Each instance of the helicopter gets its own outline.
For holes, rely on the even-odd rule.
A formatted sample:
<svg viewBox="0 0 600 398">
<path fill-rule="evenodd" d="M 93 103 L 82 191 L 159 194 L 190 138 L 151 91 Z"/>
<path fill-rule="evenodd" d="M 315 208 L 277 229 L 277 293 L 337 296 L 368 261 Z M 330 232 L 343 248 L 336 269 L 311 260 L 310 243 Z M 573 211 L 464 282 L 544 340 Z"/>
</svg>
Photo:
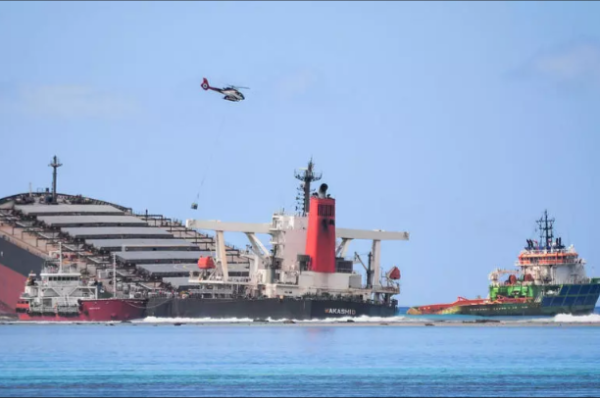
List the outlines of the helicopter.
<svg viewBox="0 0 600 398">
<path fill-rule="evenodd" d="M 250 89 L 247 87 L 238 87 L 231 85 L 224 88 L 219 88 L 211 87 L 206 77 L 205 79 L 204 77 L 201 87 L 206 91 L 210 90 L 218 92 L 225 95 L 224 99 L 233 102 L 237 102 L 245 100 L 245 96 L 238 89 Z"/>
</svg>

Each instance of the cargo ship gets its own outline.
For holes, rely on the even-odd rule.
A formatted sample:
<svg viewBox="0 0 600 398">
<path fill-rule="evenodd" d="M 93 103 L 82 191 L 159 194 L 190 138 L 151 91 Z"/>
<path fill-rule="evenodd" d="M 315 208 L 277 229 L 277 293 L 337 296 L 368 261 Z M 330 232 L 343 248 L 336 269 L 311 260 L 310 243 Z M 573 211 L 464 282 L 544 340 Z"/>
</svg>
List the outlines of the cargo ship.
<svg viewBox="0 0 600 398">
<path fill-rule="evenodd" d="M 312 162 L 295 176 L 302 181 L 299 207 L 294 214 L 276 213 L 270 223 L 251 224 L 188 220 L 187 223 L 147 211 L 134 212 L 132 208 L 89 197 L 59 193 L 57 189 L 57 170 L 63 166 L 55 155 L 50 165 L 53 170 L 51 188 L 38 189 L 0 199 L 0 315 L 18 317 L 23 320 L 68 319 L 80 321 L 127 320 L 149 316 L 164 317 L 194 317 L 264 319 L 307 319 L 354 316 L 394 316 L 398 307 L 394 295 L 400 294 L 400 270 L 395 266 L 385 273 L 380 264 L 382 240 L 405 241 L 410 238 L 407 232 L 368 231 L 337 228 L 335 213 L 335 200 L 327 192 L 328 187 L 323 183 L 318 192 L 311 191 L 311 183 L 323 177 L 314 172 Z M 368 263 L 356 254 L 349 260 L 345 258 L 351 240 L 371 240 L 373 244 Z M 242 232 L 251 243 L 244 250 L 224 241 L 224 232 Z M 69 265 L 67 274 L 52 275 L 48 270 L 49 258 Z M 260 234 L 268 235 L 273 249 L 268 249 L 258 238 Z M 354 268 L 358 263 L 365 269 L 366 281 Z M 90 279 L 98 284 L 98 295 L 88 286 Z M 94 312 L 99 305 L 106 307 L 105 313 Z M 67 300 L 67 296 L 75 294 L 76 300 Z M 46 289 L 44 284 L 53 285 L 56 289 Z M 139 312 L 142 301 L 145 309 Z"/>
<path fill-rule="evenodd" d="M 394 296 L 400 293 L 400 271 L 397 266 L 384 273 L 380 265 L 381 241 L 401 241 L 409 239 L 409 233 L 345 229 L 336 227 L 336 200 L 328 193 L 329 185 L 321 184 L 317 192 L 311 192 L 310 183 L 321 178 L 313 170 L 312 159 L 305 171 L 295 175 L 302 182 L 297 214 L 273 213 L 270 223 L 258 224 L 212 221 L 188 220 L 186 227 L 193 229 L 214 231 L 216 238 L 216 256 L 198 261 L 200 273 L 178 283 L 184 291 L 184 297 L 149 298 L 147 315 L 158 317 L 197 318 L 236 318 L 266 320 L 304 320 L 349 317 L 392 317 L 397 315 L 398 303 Z M 227 271 L 229 267 L 224 245 L 224 232 L 245 234 L 249 239 L 250 262 L 250 277 L 231 277 Z M 357 239 L 372 240 L 372 249 L 367 266 L 356 252 L 353 260 L 347 260 L 345 256 L 350 242 Z M 268 251 L 256 234 L 269 235 L 272 249 Z M 366 278 L 354 270 L 354 263 L 363 265 Z"/>
<path fill-rule="evenodd" d="M 541 219 L 537 221 L 540 233 L 540 241 L 527 240 L 527 245 L 518 257 L 516 270 L 497 269 L 490 274 L 489 296 L 485 299 L 467 299 L 460 297 L 454 303 L 429 305 L 410 308 L 407 313 L 411 315 L 424 315 L 428 314 L 445 315 L 455 314 L 487 316 L 551 316 L 560 314 L 587 315 L 593 312 L 600 296 L 600 278 L 588 278 L 586 274 L 585 260 L 581 259 L 574 246 L 566 247 L 560 237 L 555 239 L 554 234 L 554 219 L 550 219 L 547 210 Z M 505 280 L 501 281 L 502 275 L 508 275 Z"/>
</svg>

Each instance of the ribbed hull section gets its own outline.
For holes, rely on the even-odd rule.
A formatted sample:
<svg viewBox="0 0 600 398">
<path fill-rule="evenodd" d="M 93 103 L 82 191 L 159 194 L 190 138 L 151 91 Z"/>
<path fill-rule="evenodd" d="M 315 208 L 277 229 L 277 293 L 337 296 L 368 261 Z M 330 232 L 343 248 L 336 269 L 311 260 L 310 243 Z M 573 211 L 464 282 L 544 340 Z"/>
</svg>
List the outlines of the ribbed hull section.
<svg viewBox="0 0 600 398">
<path fill-rule="evenodd" d="M 394 317 L 397 311 L 397 307 L 364 303 L 350 302 L 335 300 L 286 300 L 272 299 L 250 300 L 223 300 L 195 299 L 150 299 L 147 308 L 147 316 L 171 318 L 200 318 L 223 319 L 261 319 L 284 320 L 302 320 L 368 316 L 373 317 Z"/>
</svg>

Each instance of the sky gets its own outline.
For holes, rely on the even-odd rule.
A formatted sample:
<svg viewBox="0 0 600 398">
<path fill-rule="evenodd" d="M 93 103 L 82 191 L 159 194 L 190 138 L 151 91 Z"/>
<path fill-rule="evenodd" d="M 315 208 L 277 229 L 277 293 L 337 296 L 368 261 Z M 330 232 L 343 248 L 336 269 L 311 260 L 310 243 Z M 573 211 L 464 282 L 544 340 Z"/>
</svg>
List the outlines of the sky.
<svg viewBox="0 0 600 398">
<path fill-rule="evenodd" d="M 312 157 L 337 201 L 337 222 L 340 227 L 411 232 L 409 242 L 383 242 L 382 264 L 387 270 L 396 264 L 402 271 L 401 305 L 428 304 L 487 294 L 489 272 L 498 267 L 511 269 L 527 239 L 536 237 L 535 222 L 546 209 L 556 218 L 556 231 L 588 261 L 588 274 L 600 277 L 600 214 L 598 210 L 600 98 L 600 2 L 140 2 L 0 2 L 0 197 L 51 186 L 50 158 L 56 154 L 64 164 L 59 171 L 59 192 L 83 195 L 184 220 L 189 218 L 246 222 L 269 222 L 274 210 L 294 211 L 297 182 L 292 174 Z M 225 102 L 219 94 L 200 89 L 203 76 L 215 87 L 231 84 L 249 87 L 241 103 Z M 370 242 L 353 242 L 348 253 L 368 254 Z M 232 234 L 225 239 L 244 247 L 246 237 Z"/>
</svg>

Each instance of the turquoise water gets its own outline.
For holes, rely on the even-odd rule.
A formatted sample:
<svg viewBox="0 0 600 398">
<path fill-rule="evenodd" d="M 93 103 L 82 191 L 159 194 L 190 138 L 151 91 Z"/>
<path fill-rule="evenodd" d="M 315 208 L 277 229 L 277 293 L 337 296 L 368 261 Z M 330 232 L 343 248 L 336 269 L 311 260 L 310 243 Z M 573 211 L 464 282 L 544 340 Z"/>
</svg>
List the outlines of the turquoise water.
<svg viewBox="0 0 600 398">
<path fill-rule="evenodd" d="M 0 396 L 253 396 L 560 396 L 598 396 L 600 392 L 600 327 L 555 326 L 482 327 L 352 326 L 335 326 L 321 325 L 301 326 L 185 325 L 177 328 L 172 325 L 10 325 L 0 326 Z"/>
</svg>

